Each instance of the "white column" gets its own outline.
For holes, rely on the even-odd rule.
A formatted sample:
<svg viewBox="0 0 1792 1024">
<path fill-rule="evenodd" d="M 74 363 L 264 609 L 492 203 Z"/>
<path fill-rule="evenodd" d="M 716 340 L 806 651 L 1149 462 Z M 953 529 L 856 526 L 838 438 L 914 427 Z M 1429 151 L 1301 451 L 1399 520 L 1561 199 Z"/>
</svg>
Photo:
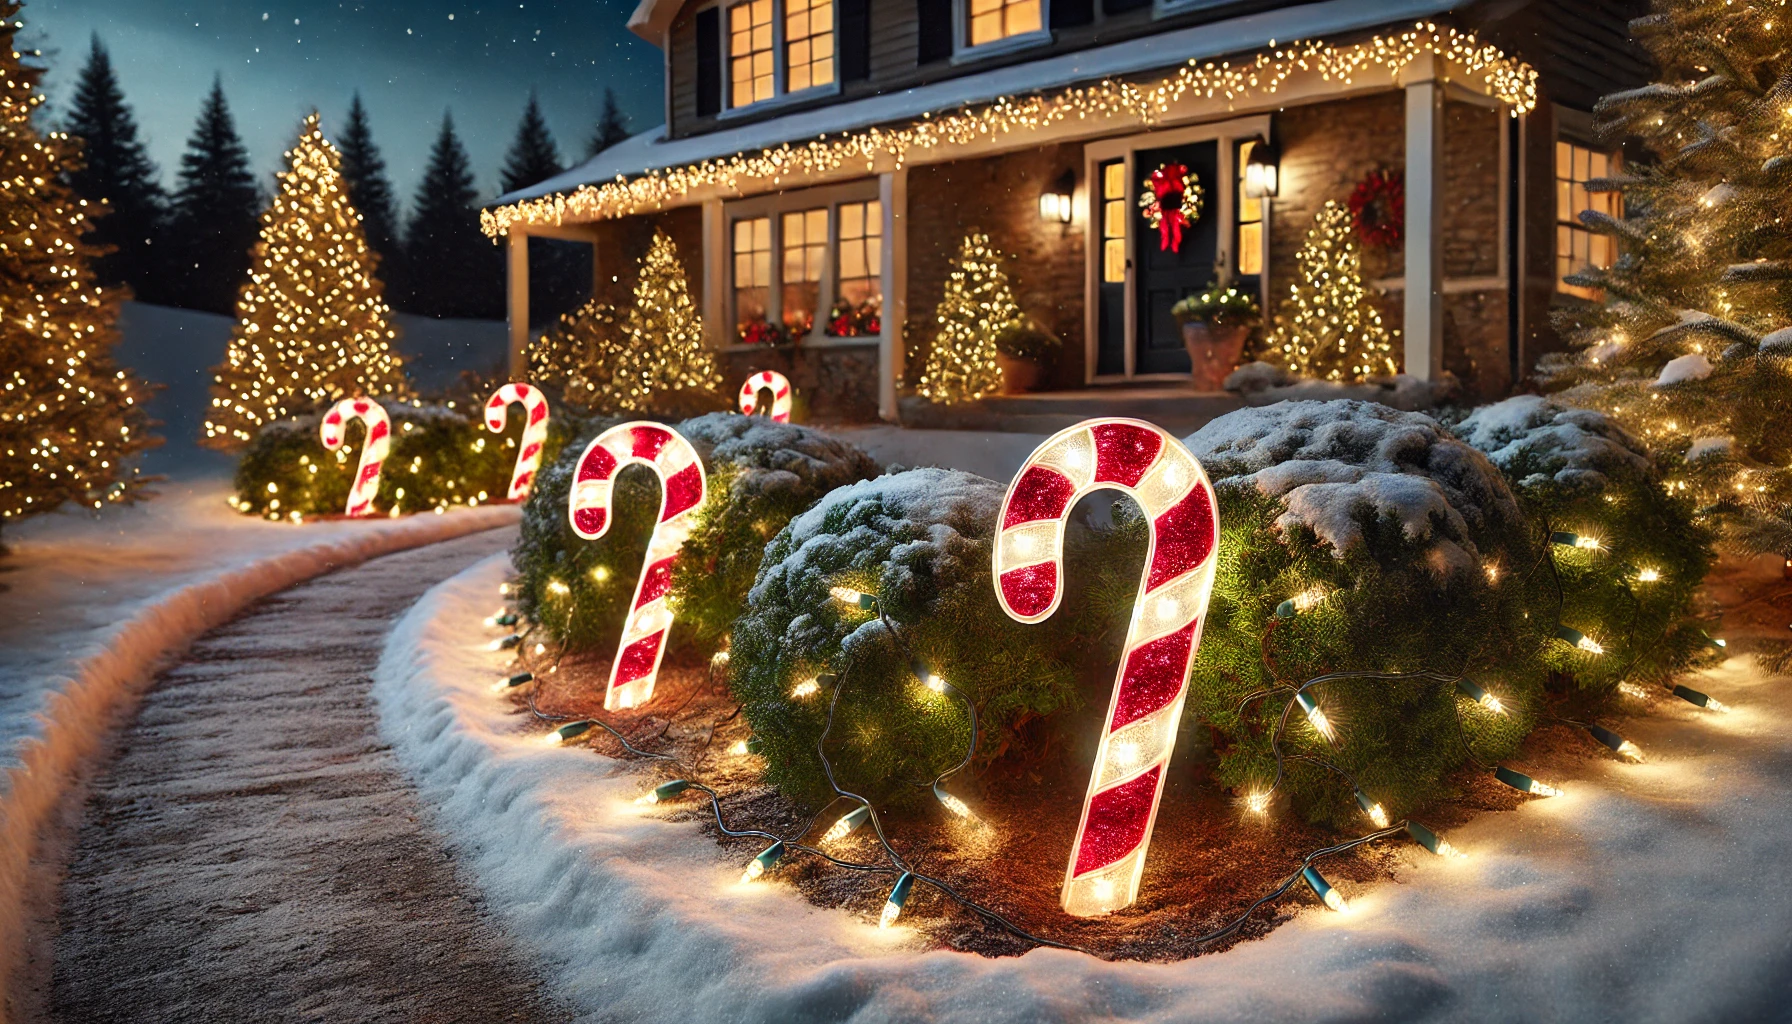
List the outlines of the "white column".
<svg viewBox="0 0 1792 1024">
<path fill-rule="evenodd" d="M 704 201 L 701 210 L 703 241 L 703 277 L 699 311 L 703 317 L 705 342 L 710 348 L 718 350 L 724 347 L 727 334 L 725 303 L 726 266 L 730 258 L 730 246 L 722 202 L 719 198 Z"/>
<path fill-rule="evenodd" d="M 1442 89 L 1433 57 L 1414 62 L 1406 71 L 1405 180 L 1404 364 L 1407 373 L 1424 380 L 1435 379 L 1442 371 L 1442 247 L 1439 233 L 1442 227 Z"/>
<path fill-rule="evenodd" d="M 528 236 L 520 226 L 511 226 L 507 236 L 507 310 L 509 330 L 509 374 L 516 379 L 527 379 L 527 348 L 529 340 L 529 279 Z"/>
<path fill-rule="evenodd" d="M 879 197 L 882 216 L 881 263 L 882 316 L 879 346 L 879 415 L 884 420 L 894 422 L 899 419 L 898 398 L 899 385 L 904 369 L 904 358 L 902 333 L 907 311 L 907 170 L 899 169 L 879 175 Z"/>
</svg>

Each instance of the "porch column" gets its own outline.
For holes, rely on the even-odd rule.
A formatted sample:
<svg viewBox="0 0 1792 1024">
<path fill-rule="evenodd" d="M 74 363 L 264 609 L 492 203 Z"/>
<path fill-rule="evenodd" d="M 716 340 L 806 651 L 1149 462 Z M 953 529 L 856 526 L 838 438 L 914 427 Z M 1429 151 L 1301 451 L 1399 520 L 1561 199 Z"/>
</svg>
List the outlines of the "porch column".
<svg viewBox="0 0 1792 1024">
<path fill-rule="evenodd" d="M 529 277 L 528 236 L 520 226 L 511 226 L 507 235 L 507 313 L 509 329 L 509 350 L 508 371 L 513 379 L 527 379 L 527 349 L 529 338 Z"/>
<path fill-rule="evenodd" d="M 1412 63 L 1406 71 L 1405 176 L 1406 194 L 1404 260 L 1404 371 L 1422 380 L 1433 380 L 1442 372 L 1442 246 L 1438 235 L 1442 225 L 1441 191 L 1442 123 L 1442 89 L 1435 58 L 1429 55 Z"/>
<path fill-rule="evenodd" d="M 725 308 L 725 268 L 730 256 L 730 246 L 721 199 L 709 199 L 702 204 L 701 215 L 703 245 L 702 268 L 703 278 L 699 303 L 704 325 L 704 343 L 712 349 L 719 350 L 725 347 L 727 335 Z"/>
<path fill-rule="evenodd" d="M 879 174 L 879 195 L 882 220 L 880 288 L 883 296 L 879 345 L 879 415 L 884 421 L 899 421 L 898 390 L 904 367 L 902 332 L 907 310 L 907 172 L 906 168 Z"/>
</svg>

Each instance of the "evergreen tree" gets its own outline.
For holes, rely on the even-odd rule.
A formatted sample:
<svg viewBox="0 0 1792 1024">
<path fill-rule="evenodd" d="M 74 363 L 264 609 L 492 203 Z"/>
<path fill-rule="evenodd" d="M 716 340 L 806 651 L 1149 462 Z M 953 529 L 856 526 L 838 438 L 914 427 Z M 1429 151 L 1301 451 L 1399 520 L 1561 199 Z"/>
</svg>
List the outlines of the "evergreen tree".
<svg viewBox="0 0 1792 1024">
<path fill-rule="evenodd" d="M 936 331 L 916 390 L 933 402 L 948 404 L 974 400 L 999 389 L 1003 378 L 997 358 L 996 336 L 1007 326 L 1024 320 L 1011 289 L 1000 252 L 993 247 L 988 236 L 974 227 L 962 242 L 959 254 L 954 258 L 941 300 L 936 309 Z"/>
<path fill-rule="evenodd" d="M 619 109 L 613 89 L 605 87 L 603 105 L 598 124 L 593 135 L 588 144 L 588 157 L 593 156 L 629 138 L 628 119 Z"/>
<path fill-rule="evenodd" d="M 1360 252 L 1353 238 L 1349 211 L 1341 204 L 1329 200 L 1316 216 L 1296 257 L 1299 275 L 1277 313 L 1269 348 L 1289 370 L 1300 375 L 1329 380 L 1352 380 L 1398 372 L 1391 339 L 1362 281 Z"/>
<path fill-rule="evenodd" d="M 0 528 L 73 502 L 93 507 L 132 499 L 141 485 L 131 457 L 149 444 L 140 399 L 147 397 L 147 387 L 114 366 L 112 350 L 120 338 L 116 324 L 122 295 L 96 286 L 94 266 L 99 251 L 87 240 L 89 211 L 65 182 L 80 166 L 79 142 L 56 134 L 40 135 L 33 125 L 33 111 L 43 101 L 35 87 L 41 72 L 22 65 L 16 41 L 20 3 L 0 0 L 0 156 L 17 186 L 0 190 L 0 411 Z"/>
<path fill-rule="evenodd" d="M 359 92 L 354 95 L 338 148 L 341 173 L 347 184 L 350 201 L 361 216 L 363 230 L 368 244 L 380 258 L 384 278 L 389 284 L 394 278 L 399 245 L 395 198 L 383 158 L 372 138 L 370 124 Z"/>
<path fill-rule="evenodd" d="M 470 158 L 455 132 L 451 116 L 446 114 L 418 192 L 406 240 L 406 272 L 408 307 L 413 312 L 436 317 L 500 318 L 503 314 L 501 252 L 482 234 Z"/>
<path fill-rule="evenodd" d="M 376 262 L 340 171 L 340 155 L 322 135 L 315 112 L 305 119 L 278 189 L 262 218 L 247 289 L 243 290 L 225 363 L 215 370 L 212 409 L 205 426 L 205 444 L 228 449 L 247 445 L 264 425 L 351 395 L 408 394 L 381 285 L 375 274 Z"/>
<path fill-rule="evenodd" d="M 92 38 L 89 58 L 78 79 L 65 130 L 82 141 L 84 163 L 67 176 L 76 193 L 92 202 L 105 202 L 109 212 L 95 221 L 88 239 L 92 244 L 114 250 L 96 259 L 94 269 L 99 282 L 108 286 L 129 285 L 139 298 L 155 300 L 154 284 L 161 255 L 154 247 L 161 237 L 166 198 L 158 181 L 158 173 L 138 135 L 138 125 L 124 97 L 107 51 L 96 34 Z"/>
<path fill-rule="evenodd" d="M 1776 0 L 1655 0 L 1651 14 L 1632 23 L 1633 33 L 1654 59 L 1658 82 L 1603 98 L 1596 107 L 1595 128 L 1605 137 L 1634 136 L 1654 152 L 1655 160 L 1586 184 L 1593 195 L 1619 194 L 1610 212 L 1583 212 L 1585 226 L 1615 240 L 1619 255 L 1610 268 L 1585 267 L 1568 277 L 1569 283 L 1602 290 L 1602 301 L 1560 312 L 1556 326 L 1580 351 L 1545 363 L 1543 370 L 1573 401 L 1605 411 L 1648 443 L 1669 468 L 1669 488 L 1741 515 L 1744 545 L 1764 544 L 1792 498 L 1792 223 L 1784 214 L 1792 195 L 1792 136 L 1786 128 L 1792 93 L 1792 23 Z"/>
<path fill-rule="evenodd" d="M 562 172 L 560 157 L 535 95 L 532 91 L 501 173 L 502 191 L 509 193 L 537 184 Z"/>
<path fill-rule="evenodd" d="M 250 169 L 247 152 L 235 128 L 219 79 L 215 79 L 183 156 L 170 231 L 174 266 L 170 297 L 176 304 L 206 311 L 229 313 L 246 278 L 250 248 L 255 242 L 261 196 Z"/>
</svg>

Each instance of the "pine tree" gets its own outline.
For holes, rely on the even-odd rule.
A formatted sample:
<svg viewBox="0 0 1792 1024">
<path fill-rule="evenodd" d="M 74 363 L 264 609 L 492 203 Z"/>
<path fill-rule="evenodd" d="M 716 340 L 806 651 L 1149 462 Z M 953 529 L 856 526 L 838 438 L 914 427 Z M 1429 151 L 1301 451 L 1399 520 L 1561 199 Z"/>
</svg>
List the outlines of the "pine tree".
<svg viewBox="0 0 1792 1024">
<path fill-rule="evenodd" d="M 289 168 L 279 176 L 279 188 L 261 219 L 260 240 L 255 246 L 248 287 L 243 291 L 225 363 L 216 369 L 211 412 L 205 427 L 207 445 L 228 449 L 247 445 L 264 425 L 354 394 L 408 394 L 395 346 L 396 337 L 375 271 L 377 260 L 368 245 L 340 170 L 340 155 L 322 135 L 315 112 L 304 120 L 298 141 L 287 155 Z"/>
<path fill-rule="evenodd" d="M 33 125 L 33 111 L 43 100 L 35 88 L 41 72 L 21 65 L 16 39 L 20 3 L 0 0 L 0 159 L 13 177 L 0 194 L 0 427 L 0 528 L 72 502 L 97 508 L 107 502 L 129 501 L 141 492 L 133 456 L 151 443 L 140 401 L 148 388 L 114 365 L 112 351 L 120 338 L 116 325 L 122 294 L 95 285 L 96 246 L 86 240 L 90 213 L 65 182 L 80 166 L 80 143 L 61 133 L 40 134 Z"/>
<path fill-rule="evenodd" d="M 229 314 L 249 266 L 249 249 L 255 242 L 261 197 L 250 168 L 247 152 L 235 128 L 219 78 L 215 79 L 183 156 L 170 231 L 174 267 L 171 298 L 178 306 Z"/>
<path fill-rule="evenodd" d="M 354 95 L 338 148 L 342 175 L 347 184 L 350 201 L 361 214 L 363 230 L 368 244 L 380 258 L 384 280 L 391 282 L 397 267 L 395 260 L 399 250 L 396 205 L 394 195 L 383 158 L 372 138 L 370 123 L 359 92 Z"/>
<path fill-rule="evenodd" d="M 532 91 L 501 173 L 502 191 L 509 193 L 537 184 L 562 172 L 560 157 L 535 95 Z"/>
<path fill-rule="evenodd" d="M 156 170 L 138 136 L 138 126 L 117 79 L 108 52 L 95 33 L 88 61 L 80 73 L 65 130 L 82 141 L 84 164 L 67 176 L 76 193 L 92 202 L 105 202 L 109 212 L 95 221 L 88 242 L 114 250 L 96 260 L 94 268 L 99 282 L 107 286 L 130 285 L 137 297 L 154 301 L 161 256 L 155 246 L 161 238 L 166 201 Z"/>
<path fill-rule="evenodd" d="M 936 314 L 937 328 L 917 388 L 920 394 L 933 402 L 949 404 L 974 400 L 999 389 L 1003 378 L 997 358 L 996 336 L 1008 325 L 1024 320 L 1003 267 L 1004 255 L 993 247 L 988 236 L 974 227 L 964 240 L 954 260 Z"/>
<path fill-rule="evenodd" d="M 1278 311 L 1268 347 L 1292 373 L 1327 380 L 1358 380 L 1374 375 L 1399 373 L 1390 336 L 1363 284 L 1360 252 L 1353 238 L 1349 211 L 1341 204 L 1330 200 L 1318 212 L 1296 257 L 1299 276 Z"/>
<path fill-rule="evenodd" d="M 1620 253 L 1610 269 L 1582 268 L 1567 281 L 1603 291 L 1602 301 L 1559 313 L 1555 325 L 1580 350 L 1572 356 L 1545 361 L 1544 370 L 1571 400 L 1603 410 L 1646 441 L 1670 468 L 1668 487 L 1742 515 L 1742 540 L 1784 513 L 1792 491 L 1792 233 L 1786 210 L 1792 199 L 1792 136 L 1786 129 L 1792 103 L 1792 23 L 1776 0 L 1657 0 L 1651 14 L 1632 23 L 1633 33 L 1660 69 L 1657 83 L 1607 97 L 1596 104 L 1595 127 L 1605 138 L 1636 137 L 1653 150 L 1656 160 L 1587 184 L 1589 193 L 1622 196 L 1613 213 L 1586 211 L 1580 218 L 1592 231 L 1613 238 Z"/>
<path fill-rule="evenodd" d="M 588 143 L 588 157 L 593 156 L 629 138 L 628 118 L 621 113 L 612 88 L 606 86 L 601 114 L 595 131 Z"/>
<path fill-rule="evenodd" d="M 446 115 L 417 193 L 405 247 L 407 308 L 416 313 L 437 317 L 502 317 L 502 265 L 498 249 L 480 232 L 476 189 L 468 155 L 455 132 L 451 115 Z"/>
</svg>

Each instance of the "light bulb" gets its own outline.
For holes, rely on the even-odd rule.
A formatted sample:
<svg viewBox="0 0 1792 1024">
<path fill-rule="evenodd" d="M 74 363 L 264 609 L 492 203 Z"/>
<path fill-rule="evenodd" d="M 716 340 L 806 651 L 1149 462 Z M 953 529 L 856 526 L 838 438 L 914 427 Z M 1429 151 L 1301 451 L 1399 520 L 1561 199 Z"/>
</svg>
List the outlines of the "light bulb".
<svg viewBox="0 0 1792 1024">
<path fill-rule="evenodd" d="M 1585 727 L 1592 737 L 1620 755 L 1634 762 L 1642 762 L 1644 758 L 1640 748 L 1635 744 L 1611 731 L 1597 725 L 1589 725 Z"/>
<path fill-rule="evenodd" d="M 1661 577 L 1659 570 L 1652 568 L 1643 568 L 1638 571 L 1637 578 L 1638 582 L 1647 583 L 1659 581 Z"/>
<path fill-rule="evenodd" d="M 741 878 L 742 884 L 750 882 L 760 877 L 783 857 L 785 852 L 785 843 L 780 840 L 775 842 L 758 855 L 746 868 Z"/>
<path fill-rule="evenodd" d="M 1537 780 L 1527 775 L 1502 766 L 1495 766 L 1494 776 L 1503 783 L 1517 790 L 1541 797 L 1555 797 L 1564 795 L 1564 791 L 1554 786 Z"/>
<path fill-rule="evenodd" d="M 1304 692 L 1296 694 L 1296 699 L 1302 708 L 1313 727 L 1329 742 L 1335 742 L 1336 738 L 1335 730 L 1323 711 L 1312 697 Z"/>
<path fill-rule="evenodd" d="M 942 783 L 936 782 L 932 788 L 937 800 L 950 812 L 956 816 L 972 821 L 976 820 L 976 816 L 964 801 L 944 789 Z"/>
<path fill-rule="evenodd" d="M 861 805 L 840 818 L 821 836 L 821 843 L 826 844 L 843 838 L 864 824 L 869 817 L 870 811 L 868 806 Z"/>
<path fill-rule="evenodd" d="M 888 897 L 880 915 L 879 928 L 888 928 L 897 920 L 911 891 L 914 877 L 911 872 L 904 872 L 898 879 Z"/>
<path fill-rule="evenodd" d="M 1355 792 L 1355 797 L 1360 807 L 1378 828 L 1387 828 L 1389 824 L 1389 819 L 1384 807 L 1379 803 L 1374 801 L 1359 788 Z"/>
<path fill-rule="evenodd" d="M 535 678 L 532 672 L 525 671 L 511 676 L 494 684 L 492 688 L 494 692 L 502 693 L 515 692 L 517 688 L 533 682 Z"/>
<path fill-rule="evenodd" d="M 1505 715 L 1505 709 L 1500 699 L 1472 682 L 1465 679 L 1458 679 L 1457 684 L 1458 690 L 1462 692 L 1492 712 Z"/>
<path fill-rule="evenodd" d="M 829 592 L 831 597 L 845 605 L 863 610 L 872 610 L 875 606 L 875 598 L 870 595 L 846 586 L 837 586 L 830 588 Z"/>
<path fill-rule="evenodd" d="M 588 720 L 580 720 L 563 725 L 549 732 L 543 737 L 543 741 L 550 746 L 558 746 L 573 740 L 587 732 L 595 726 L 595 722 Z"/>
<path fill-rule="evenodd" d="M 1422 824 L 1409 819 L 1405 826 L 1410 835 L 1423 846 L 1440 857 L 1460 859 L 1466 859 L 1467 854 L 1455 848 L 1446 840 Z"/>
<path fill-rule="evenodd" d="M 690 782 L 681 779 L 663 783 L 647 793 L 637 798 L 635 803 L 639 805 L 653 805 L 669 799 L 681 793 L 690 788 Z"/>
<path fill-rule="evenodd" d="M 1302 869 L 1302 877 L 1317 896 L 1332 910 L 1339 913 L 1346 913 L 1350 907 L 1345 900 L 1314 867 L 1308 866 Z"/>
<path fill-rule="evenodd" d="M 799 682 L 791 691 L 792 697 L 800 699 L 815 695 L 820 689 L 820 684 L 817 678 L 811 678 Z"/>
<path fill-rule="evenodd" d="M 1254 791 L 1246 795 L 1246 802 L 1249 812 L 1260 814 L 1265 813 L 1268 803 L 1268 794 L 1260 791 Z"/>
</svg>

